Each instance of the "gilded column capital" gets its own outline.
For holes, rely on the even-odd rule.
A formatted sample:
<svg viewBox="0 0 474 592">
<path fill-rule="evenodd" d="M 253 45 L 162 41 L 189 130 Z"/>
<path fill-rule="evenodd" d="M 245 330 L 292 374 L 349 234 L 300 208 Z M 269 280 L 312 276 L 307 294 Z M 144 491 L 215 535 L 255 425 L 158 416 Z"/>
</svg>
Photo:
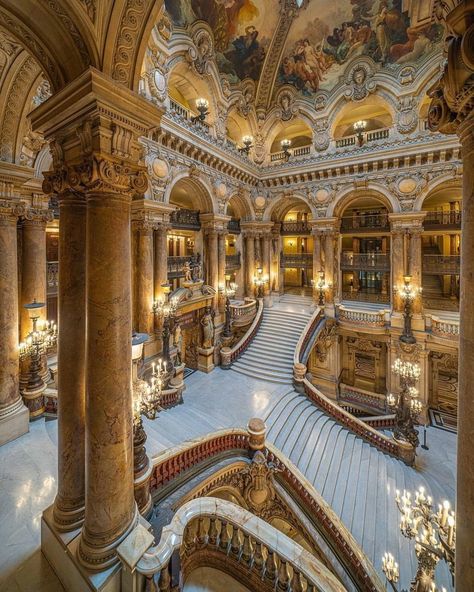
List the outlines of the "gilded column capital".
<svg viewBox="0 0 474 592">
<path fill-rule="evenodd" d="M 150 232 L 157 230 L 167 232 L 171 227 L 171 223 L 163 222 L 161 214 L 145 208 L 132 210 L 132 226 L 139 231 Z"/>
<path fill-rule="evenodd" d="M 392 235 L 409 233 L 410 234 L 420 233 L 424 231 L 423 222 L 428 212 L 409 212 L 407 213 L 392 213 L 388 215 L 390 223 Z"/>
<path fill-rule="evenodd" d="M 445 53 L 447 58 L 443 74 L 438 82 L 429 90 L 428 95 L 432 98 L 428 115 L 428 123 L 431 131 L 439 131 L 446 134 L 459 133 L 462 126 L 466 119 L 474 120 L 474 86 L 472 78 L 474 71 L 474 24 L 473 20 L 474 6 L 474 0 L 435 0 L 434 13 L 436 19 L 445 24 L 447 32 L 445 43 Z"/>
<path fill-rule="evenodd" d="M 41 208 L 37 208 L 29 207 L 31 208 L 26 208 L 21 216 L 24 225 L 37 226 L 45 226 L 49 222 L 53 221 L 54 217 L 52 210 Z"/>
<path fill-rule="evenodd" d="M 16 223 L 19 217 L 23 216 L 25 212 L 25 208 L 24 204 L 16 201 L 10 200 L 0 200 L 0 223 L 3 224 Z"/>
<path fill-rule="evenodd" d="M 145 170 L 137 165 L 119 163 L 110 157 L 101 155 L 90 155 L 81 163 L 68 166 L 64 164 L 52 171 L 44 174 L 43 189 L 44 193 L 54 193 L 61 195 L 70 192 L 89 192 L 127 196 L 131 199 L 135 195 L 142 195 L 147 191 L 148 183 Z"/>
</svg>

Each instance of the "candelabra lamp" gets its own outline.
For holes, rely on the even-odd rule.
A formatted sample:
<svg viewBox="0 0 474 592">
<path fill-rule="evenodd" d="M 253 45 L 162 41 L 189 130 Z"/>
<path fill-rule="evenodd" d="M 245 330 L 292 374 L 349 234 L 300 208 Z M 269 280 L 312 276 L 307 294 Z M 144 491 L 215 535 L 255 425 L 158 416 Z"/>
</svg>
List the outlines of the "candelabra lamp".
<svg viewBox="0 0 474 592">
<path fill-rule="evenodd" d="M 173 328 L 178 306 L 178 299 L 175 297 L 170 298 L 171 285 L 167 283 L 166 284 L 162 284 L 163 295 L 154 302 L 153 311 L 163 323 L 162 338 L 163 343 L 162 354 L 164 360 L 171 368 L 170 347 L 170 336 Z"/>
<path fill-rule="evenodd" d="M 263 276 L 263 270 L 260 266 L 257 269 L 257 274 L 254 278 L 254 284 L 256 288 L 257 294 L 257 298 L 263 298 L 264 294 L 264 288 L 267 281 L 267 278 Z"/>
<path fill-rule="evenodd" d="M 32 417 L 38 416 L 44 412 L 44 403 L 42 394 L 46 388 L 46 383 L 42 375 L 42 357 L 57 344 L 57 327 L 55 323 L 48 321 L 40 321 L 40 311 L 45 307 L 45 303 L 34 301 L 23 306 L 28 312 L 32 325 L 32 329 L 23 342 L 19 344 L 19 354 L 20 360 L 28 363 L 28 368 L 27 377 L 22 388 L 22 392 Z"/>
<path fill-rule="evenodd" d="M 234 297 L 238 287 L 236 283 L 230 281 L 230 276 L 226 276 L 226 282 L 224 286 L 222 286 L 221 291 L 222 295 L 225 297 L 225 322 L 223 334 L 222 334 L 224 338 L 231 338 L 233 334 L 231 328 L 231 315 L 230 298 Z"/>
<path fill-rule="evenodd" d="M 246 154 L 248 156 L 250 152 L 250 151 L 253 147 L 253 137 L 249 135 L 247 135 L 242 138 L 242 147 L 239 148 L 239 152 L 242 153 Z"/>
<path fill-rule="evenodd" d="M 206 99 L 202 98 L 198 98 L 196 101 L 196 107 L 199 113 L 197 116 L 193 116 L 190 120 L 194 123 L 199 122 L 203 123 L 205 121 L 206 117 L 209 113 L 209 103 Z"/>
<path fill-rule="evenodd" d="M 363 120 L 359 120 L 354 123 L 354 130 L 356 133 L 359 146 L 362 146 L 364 143 L 364 132 L 367 126 L 367 121 Z"/>
<path fill-rule="evenodd" d="M 319 270 L 318 274 L 319 278 L 317 281 L 313 279 L 311 282 L 312 286 L 318 290 L 318 306 L 324 306 L 325 302 L 325 293 L 329 286 L 325 281 L 325 274 L 324 270 Z"/>
<path fill-rule="evenodd" d="M 415 551 L 418 563 L 415 577 L 411 584 L 410 592 L 433 592 L 440 591 L 434 580 L 436 567 L 439 561 L 443 560 L 447 563 L 454 582 L 455 560 L 455 513 L 451 510 L 449 500 L 438 505 L 438 510 L 434 512 L 432 498 L 426 495 L 424 488 L 420 487 L 416 493 L 414 500 L 410 492 L 404 491 L 402 495 L 396 490 L 396 504 L 401 514 L 400 531 L 407 538 L 415 541 Z M 399 579 L 399 568 L 392 554 L 385 553 L 382 564 L 384 573 L 393 590 L 397 591 L 396 584 Z M 446 592 L 445 588 L 441 588 L 441 592 Z"/>
<path fill-rule="evenodd" d="M 387 402 L 388 406 L 395 414 L 395 425 L 393 433 L 395 438 L 407 441 L 416 449 L 419 445 L 418 431 L 415 427 L 419 416 L 422 410 L 422 402 L 417 398 L 419 393 L 415 385 L 421 374 L 420 365 L 402 360 L 398 358 L 392 366 L 392 371 L 399 377 L 401 390 L 397 395 L 391 394 L 387 395 Z"/>
<path fill-rule="evenodd" d="M 409 275 L 404 275 L 404 285 L 395 290 L 399 292 L 404 304 L 403 312 L 404 320 L 404 329 L 402 334 L 399 339 L 404 343 L 411 344 L 417 343 L 412 330 L 412 304 L 417 295 L 421 292 L 421 288 L 417 288 L 412 285 L 412 277 Z"/>
<path fill-rule="evenodd" d="M 290 148 L 292 143 L 290 139 L 283 139 L 280 144 L 284 155 L 285 161 L 289 160 L 291 156 Z"/>
</svg>

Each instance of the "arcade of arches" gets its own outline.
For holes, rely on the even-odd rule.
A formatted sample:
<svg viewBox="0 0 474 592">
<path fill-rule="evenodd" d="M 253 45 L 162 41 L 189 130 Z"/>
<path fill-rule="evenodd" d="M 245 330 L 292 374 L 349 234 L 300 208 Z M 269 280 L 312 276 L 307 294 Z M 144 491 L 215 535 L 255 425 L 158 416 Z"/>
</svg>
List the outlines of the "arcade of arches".
<svg viewBox="0 0 474 592">
<path fill-rule="evenodd" d="M 53 591 L 153 592 L 244 590 L 471 592 L 474 588 L 474 315 L 471 295 L 474 288 L 474 1 L 326 0 L 0 0 L 0 535 L 0 588 L 6 592 Z"/>
</svg>

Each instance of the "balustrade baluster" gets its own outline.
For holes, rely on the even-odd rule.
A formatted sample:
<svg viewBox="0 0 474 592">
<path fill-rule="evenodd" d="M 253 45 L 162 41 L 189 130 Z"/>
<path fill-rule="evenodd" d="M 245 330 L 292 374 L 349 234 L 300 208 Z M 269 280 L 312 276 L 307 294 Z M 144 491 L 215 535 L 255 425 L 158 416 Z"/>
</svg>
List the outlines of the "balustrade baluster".
<svg viewBox="0 0 474 592">
<path fill-rule="evenodd" d="M 295 570 L 293 570 L 293 574 L 290 583 L 290 590 L 293 592 L 303 592 L 304 589 L 303 586 L 306 582 L 305 578 L 302 575 L 299 571 Z"/>
<path fill-rule="evenodd" d="M 223 520 L 221 520 L 221 530 L 219 544 L 219 548 L 225 552 L 227 552 L 228 546 L 229 546 L 230 538 L 228 530 L 228 525 L 227 521 Z"/>
<path fill-rule="evenodd" d="M 288 566 L 286 561 L 282 559 L 278 559 L 279 564 L 278 571 L 278 575 L 277 588 L 278 590 L 287 591 L 288 589 L 290 578 L 289 580 Z"/>
<path fill-rule="evenodd" d="M 252 559 L 252 544 L 250 538 L 250 536 L 246 533 L 244 533 L 244 541 L 242 547 L 242 558 L 246 564 L 250 564 Z"/>
<path fill-rule="evenodd" d="M 253 559 L 253 564 L 256 570 L 261 574 L 264 568 L 264 558 L 262 550 L 262 544 L 258 539 L 255 543 Z"/>
<path fill-rule="evenodd" d="M 276 580 L 277 574 L 277 570 L 276 559 L 275 555 L 273 551 L 267 548 L 267 558 L 265 564 L 265 578 L 272 582 Z"/>
<path fill-rule="evenodd" d="M 211 516 L 210 521 L 208 539 L 208 544 L 215 547 L 217 544 L 218 534 L 217 525 L 216 521 L 217 522 L 216 518 L 212 517 Z"/>
<path fill-rule="evenodd" d="M 232 554 L 236 555 L 240 555 L 239 554 L 241 548 L 241 545 L 239 533 L 239 529 L 237 526 L 231 525 L 232 530 L 232 534 L 230 546 Z"/>
<path fill-rule="evenodd" d="M 162 592 L 170 592 L 171 586 L 171 581 L 169 569 L 169 564 L 168 564 L 164 567 L 163 567 L 160 573 L 159 584 L 159 591 Z"/>
<path fill-rule="evenodd" d="M 198 545 L 198 546 L 202 547 L 205 545 L 206 541 L 207 534 L 207 530 L 204 518 L 200 517 L 198 521 L 197 541 Z"/>
<path fill-rule="evenodd" d="M 154 578 L 154 575 L 147 575 L 146 578 L 145 588 L 145 592 L 159 592 L 159 591 Z"/>
</svg>

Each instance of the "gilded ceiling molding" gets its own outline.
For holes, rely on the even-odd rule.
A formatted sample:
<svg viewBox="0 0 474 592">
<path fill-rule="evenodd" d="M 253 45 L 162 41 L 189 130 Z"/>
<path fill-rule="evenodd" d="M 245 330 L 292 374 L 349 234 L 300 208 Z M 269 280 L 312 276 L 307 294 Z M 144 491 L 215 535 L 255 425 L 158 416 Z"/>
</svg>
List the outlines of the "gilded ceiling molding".
<svg viewBox="0 0 474 592">
<path fill-rule="evenodd" d="M 55 15 L 63 24 L 68 34 L 72 39 L 80 55 L 82 63 L 85 67 L 89 66 L 92 62 L 91 57 L 82 36 L 76 26 L 73 19 L 69 15 L 56 0 L 47 0 L 48 7 L 52 10 Z"/>
<path fill-rule="evenodd" d="M 97 0 L 79 0 L 84 9 L 93 23 L 95 23 L 97 11 Z"/>
<path fill-rule="evenodd" d="M 40 73 L 40 67 L 32 56 L 28 56 L 21 65 L 15 76 L 8 93 L 2 124 L 0 127 L 0 160 L 7 162 L 15 162 L 15 149 L 17 138 L 19 128 L 20 128 L 25 98 L 29 96 L 31 88 L 33 83 Z"/>
<path fill-rule="evenodd" d="M 63 75 L 55 62 L 45 48 L 27 27 L 0 7 L 0 26 L 4 27 L 12 36 L 34 56 L 41 65 L 46 75 L 50 81 L 53 89 L 56 90 L 64 86 L 65 80 Z"/>
</svg>

